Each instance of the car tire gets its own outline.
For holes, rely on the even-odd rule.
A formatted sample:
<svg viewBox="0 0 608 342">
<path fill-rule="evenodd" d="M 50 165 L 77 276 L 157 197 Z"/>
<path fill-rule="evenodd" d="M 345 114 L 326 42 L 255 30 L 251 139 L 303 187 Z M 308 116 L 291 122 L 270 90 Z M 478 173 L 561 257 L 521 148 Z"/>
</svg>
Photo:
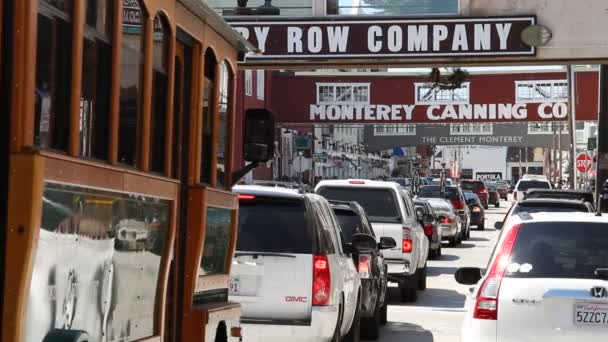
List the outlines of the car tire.
<svg viewBox="0 0 608 342">
<path fill-rule="evenodd" d="M 382 317 L 382 307 L 377 306 L 372 317 L 364 318 L 361 319 L 361 338 L 368 340 L 378 340 L 380 333 L 380 328 Z"/>
<path fill-rule="evenodd" d="M 442 251 L 442 245 L 440 242 L 437 252 L 437 260 L 441 259 Z"/>
<path fill-rule="evenodd" d="M 417 273 L 399 284 L 399 288 L 402 302 L 415 302 L 417 299 L 417 290 L 418 280 L 417 282 L 418 271 Z"/>
<path fill-rule="evenodd" d="M 485 223 L 482 223 L 477 226 L 478 228 L 478 230 L 483 231 L 485 228 Z"/>
<path fill-rule="evenodd" d="M 417 278 L 418 286 L 418 290 L 422 291 L 426 290 L 427 286 L 427 267 L 426 262 L 424 266 L 424 267 L 418 271 L 418 280 Z"/>
<path fill-rule="evenodd" d="M 484 209 L 487 209 L 485 210 L 489 209 L 489 205 L 484 205 Z"/>
<path fill-rule="evenodd" d="M 42 342 L 89 342 L 89 335 L 85 331 L 75 330 L 53 329 L 47 333 Z"/>
<path fill-rule="evenodd" d="M 453 238 L 449 238 L 449 246 L 452 247 L 456 247 L 458 243 L 457 238 L 458 237 L 451 237 Z"/>
<path fill-rule="evenodd" d="M 385 302 L 381 308 L 380 319 L 380 324 L 383 326 L 387 324 L 388 320 L 388 304 Z"/>
<path fill-rule="evenodd" d="M 495 204 L 495 208 L 500 208 L 500 202 L 496 202 Z"/>
<path fill-rule="evenodd" d="M 344 337 L 341 341 L 348 342 L 359 342 L 361 339 L 361 319 L 360 315 L 361 311 L 361 307 L 360 298 L 357 298 L 357 304 L 355 314 L 349 332 Z"/>
<path fill-rule="evenodd" d="M 335 330 L 334 335 L 332 338 L 331 342 L 340 342 L 342 341 L 341 330 L 343 314 L 343 307 L 342 302 L 339 307 L 338 313 L 338 317 Z"/>
</svg>

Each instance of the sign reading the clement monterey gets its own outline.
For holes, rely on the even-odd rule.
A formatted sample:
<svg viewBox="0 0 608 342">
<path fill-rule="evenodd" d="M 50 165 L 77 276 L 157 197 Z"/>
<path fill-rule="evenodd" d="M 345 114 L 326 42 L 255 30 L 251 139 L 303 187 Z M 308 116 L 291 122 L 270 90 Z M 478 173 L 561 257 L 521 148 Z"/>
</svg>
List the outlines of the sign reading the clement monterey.
<svg viewBox="0 0 608 342">
<path fill-rule="evenodd" d="M 261 53 L 246 58 L 256 60 L 262 59 L 359 58 L 432 58 L 490 56 L 534 56 L 536 52 L 534 47 L 526 45 L 521 39 L 521 33 L 528 27 L 535 24 L 535 16 L 523 16 L 519 17 L 491 17 L 469 18 L 458 17 L 418 18 L 414 19 L 394 18 L 367 20 L 360 18 L 314 18 L 303 20 L 288 18 L 267 19 L 258 17 L 259 21 L 253 21 L 249 18 L 227 18 L 235 29 L 259 49 Z"/>
</svg>

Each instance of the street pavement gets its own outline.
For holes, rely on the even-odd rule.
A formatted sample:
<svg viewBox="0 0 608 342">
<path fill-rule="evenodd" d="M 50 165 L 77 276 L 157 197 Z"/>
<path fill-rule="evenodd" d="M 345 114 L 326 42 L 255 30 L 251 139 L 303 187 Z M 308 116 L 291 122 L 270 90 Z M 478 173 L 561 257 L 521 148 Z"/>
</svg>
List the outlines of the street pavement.
<svg viewBox="0 0 608 342">
<path fill-rule="evenodd" d="M 442 250 L 443 255 L 440 260 L 430 260 L 427 265 L 428 269 L 427 290 L 418 293 L 418 301 L 412 304 L 399 302 L 399 292 L 395 284 L 389 284 L 389 290 L 388 323 L 382 330 L 379 341 L 386 342 L 453 342 L 460 341 L 460 329 L 464 313 L 465 296 L 469 294 L 470 286 L 461 285 L 456 282 L 453 275 L 458 268 L 464 266 L 485 268 L 495 245 L 499 233 L 493 228 L 496 221 L 502 221 L 511 202 L 501 201 L 501 208 L 490 207 L 486 212 L 486 222 L 484 231 L 472 230 L 471 239 L 454 248 L 443 245 Z"/>
</svg>

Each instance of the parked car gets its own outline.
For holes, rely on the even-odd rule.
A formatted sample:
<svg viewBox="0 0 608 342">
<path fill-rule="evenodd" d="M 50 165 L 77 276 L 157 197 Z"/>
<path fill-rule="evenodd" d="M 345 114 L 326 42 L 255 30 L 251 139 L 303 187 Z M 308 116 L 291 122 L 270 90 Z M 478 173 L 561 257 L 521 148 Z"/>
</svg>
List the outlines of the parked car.
<svg viewBox="0 0 608 342">
<path fill-rule="evenodd" d="M 244 341 L 287 341 L 291 339 L 315 341 L 358 341 L 360 336 L 361 280 L 352 256 L 358 253 L 369 253 L 377 248 L 376 240 L 369 235 L 359 234 L 353 237 L 350 243 L 345 243 L 337 220 L 328 202 L 323 197 L 309 193 L 300 193 L 296 190 L 277 187 L 249 186 L 236 186 L 232 189 L 239 194 L 239 230 L 233 262 L 229 290 L 230 300 L 241 303 L 243 335 Z"/>
<path fill-rule="evenodd" d="M 385 236 L 394 238 L 399 244 L 397 248 L 390 249 L 383 252 L 388 266 L 388 275 L 389 281 L 398 283 L 402 301 L 415 301 L 417 297 L 417 291 L 426 289 L 427 268 L 426 263 L 428 256 L 428 240 L 424 234 L 424 230 L 416 218 L 413 202 L 410 195 L 400 186 L 393 182 L 386 182 L 352 179 L 354 180 L 325 180 L 318 183 L 314 191 L 330 200 L 349 201 L 356 201 L 365 209 L 377 237 Z"/>
<path fill-rule="evenodd" d="M 455 186 L 445 186 L 445 193 L 442 194 L 439 186 L 435 185 L 421 187 L 417 197 L 424 198 L 444 198 L 451 202 L 462 223 L 462 229 L 463 233 L 461 237 L 462 240 L 466 240 L 470 238 L 470 211 L 466 203 L 463 190 L 459 187 Z"/>
<path fill-rule="evenodd" d="M 594 213 L 594 208 L 590 203 L 580 200 L 551 199 L 536 198 L 530 199 L 521 200 L 513 204 L 502 222 L 495 222 L 495 228 L 500 230 L 512 216 L 525 212 L 526 213 L 555 212 L 577 212 Z"/>
<path fill-rule="evenodd" d="M 470 210 L 471 214 L 471 226 L 475 225 L 478 230 L 485 230 L 485 210 L 478 196 L 471 192 L 466 192 L 464 193 L 466 200 L 466 202 Z"/>
<path fill-rule="evenodd" d="M 528 178 L 523 178 L 518 181 L 514 188 L 513 195 L 513 199 L 514 201 L 525 198 L 526 192 L 530 189 L 551 189 L 552 187 L 550 181 L 545 177 L 540 177 L 536 178 L 526 177 Z"/>
<path fill-rule="evenodd" d="M 429 239 L 429 258 L 434 259 L 438 259 L 442 253 L 442 231 L 439 225 L 439 218 L 433 208 L 427 200 L 417 199 L 414 201 L 417 217 L 423 226 L 426 237 Z"/>
<path fill-rule="evenodd" d="M 465 318 L 462 325 L 461 341 L 582 341 L 597 342 L 606 340 L 606 327 L 608 323 L 608 259 L 605 254 L 608 249 L 608 219 L 588 213 L 550 213 L 519 214 L 502 232 L 485 274 L 478 268 L 460 268 L 455 274 L 456 281 L 466 285 L 476 285 L 471 295 L 467 297 L 465 305 Z"/>
<path fill-rule="evenodd" d="M 453 206 L 450 201 L 440 198 L 428 198 L 427 200 L 438 216 L 439 222 L 439 227 L 442 233 L 442 240 L 448 240 L 451 247 L 454 247 L 458 245 L 462 242 L 462 237 L 464 233 L 462 223 Z"/>
<path fill-rule="evenodd" d="M 487 186 L 488 192 L 488 203 L 489 205 L 493 205 L 497 208 L 501 207 L 500 206 L 500 194 L 497 187 L 494 185 L 491 185 L 491 184 Z"/>
<path fill-rule="evenodd" d="M 387 278 L 387 266 L 381 250 L 396 248 L 396 241 L 389 237 L 381 237 L 377 249 L 366 253 L 359 253 L 354 255 L 354 261 L 357 267 L 361 281 L 362 292 L 361 297 L 361 336 L 366 339 L 376 340 L 379 336 L 380 326 L 387 323 L 387 307 L 386 296 L 388 279 Z M 349 243 L 356 234 L 366 234 L 376 238 L 366 213 L 362 207 L 355 202 L 329 201 L 340 224 L 345 241 Z"/>
<path fill-rule="evenodd" d="M 483 181 L 479 180 L 462 180 L 460 183 L 461 188 L 465 191 L 470 191 L 475 193 L 479 198 L 484 207 L 484 209 L 488 209 L 489 205 L 488 189 Z"/>
</svg>

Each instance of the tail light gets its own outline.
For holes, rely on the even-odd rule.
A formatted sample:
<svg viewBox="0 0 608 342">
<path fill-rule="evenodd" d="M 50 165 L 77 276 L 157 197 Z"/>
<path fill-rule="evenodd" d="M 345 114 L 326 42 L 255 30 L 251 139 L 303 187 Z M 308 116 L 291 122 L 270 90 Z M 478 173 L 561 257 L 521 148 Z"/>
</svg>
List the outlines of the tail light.
<svg viewBox="0 0 608 342">
<path fill-rule="evenodd" d="M 477 206 L 476 206 L 472 208 L 472 212 L 476 213 L 481 212 L 481 208 Z"/>
<path fill-rule="evenodd" d="M 369 279 L 370 277 L 370 271 L 371 267 L 370 262 L 371 264 L 371 257 L 368 255 L 360 255 L 359 258 L 358 267 L 358 271 L 361 279 Z"/>
<path fill-rule="evenodd" d="M 404 253 L 411 253 L 413 249 L 413 243 L 411 235 L 411 231 L 409 228 L 405 227 L 403 229 L 402 251 Z"/>
<path fill-rule="evenodd" d="M 489 193 L 488 192 L 488 190 L 484 188 L 485 189 L 481 189 L 480 192 L 480 193 L 485 194 Z"/>
<path fill-rule="evenodd" d="M 497 320 L 498 310 L 498 296 L 502 280 L 504 276 L 505 270 L 509 263 L 511 253 L 518 234 L 522 225 L 515 225 L 508 232 L 491 267 L 487 277 L 482 284 L 477 295 L 474 313 L 474 318 L 485 320 Z"/>
<path fill-rule="evenodd" d="M 424 231 L 425 235 L 430 236 L 434 235 L 433 234 L 433 225 L 431 224 L 425 224 L 424 227 Z"/>
<path fill-rule="evenodd" d="M 450 218 L 448 217 L 444 217 L 441 219 L 441 223 L 444 224 L 449 224 L 453 222 L 454 221 Z"/>
<path fill-rule="evenodd" d="M 239 194 L 238 197 L 239 200 L 252 200 L 256 198 L 256 196 L 252 195 L 243 194 Z"/>
<path fill-rule="evenodd" d="M 455 209 L 460 210 L 464 209 L 464 204 L 463 202 L 454 200 L 453 202 L 452 200 L 452 205 L 453 205 Z"/>
<path fill-rule="evenodd" d="M 313 258 L 313 284 L 312 305 L 321 306 L 330 305 L 331 281 L 329 262 L 327 256 L 323 255 L 315 255 Z"/>
</svg>

